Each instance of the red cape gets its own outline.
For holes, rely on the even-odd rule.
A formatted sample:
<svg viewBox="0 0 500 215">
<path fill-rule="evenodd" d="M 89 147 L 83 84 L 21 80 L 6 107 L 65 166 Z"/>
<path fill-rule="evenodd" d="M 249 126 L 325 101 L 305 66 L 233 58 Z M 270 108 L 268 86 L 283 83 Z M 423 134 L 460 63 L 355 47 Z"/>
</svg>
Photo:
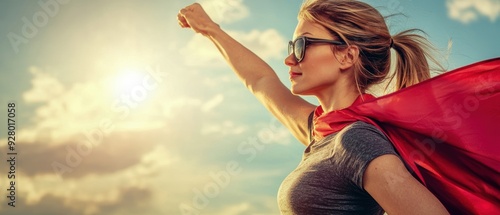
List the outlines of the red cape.
<svg viewBox="0 0 500 215">
<path fill-rule="evenodd" d="M 359 98 L 348 108 L 323 114 L 320 106 L 315 111 L 313 131 L 315 138 L 321 138 L 335 132 L 356 121 L 363 121 L 374 125 L 384 132 L 391 141 L 409 169 L 445 206 L 451 214 L 500 214 L 500 129 L 498 123 L 500 123 L 500 58 L 480 62 L 457 69 L 388 95 L 376 98 L 365 93 L 364 99 Z"/>
</svg>

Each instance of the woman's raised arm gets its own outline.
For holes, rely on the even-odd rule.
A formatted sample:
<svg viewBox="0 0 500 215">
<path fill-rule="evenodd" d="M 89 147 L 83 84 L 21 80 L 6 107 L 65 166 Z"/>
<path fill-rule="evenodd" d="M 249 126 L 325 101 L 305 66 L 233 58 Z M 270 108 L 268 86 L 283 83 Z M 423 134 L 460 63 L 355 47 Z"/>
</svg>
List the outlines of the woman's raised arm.
<svg viewBox="0 0 500 215">
<path fill-rule="evenodd" d="M 210 39 L 215 45 L 236 74 L 248 89 L 261 101 L 263 105 L 289 129 L 295 137 L 305 145 L 309 145 L 308 136 L 308 127 L 307 123 L 308 115 L 314 110 L 315 106 L 301 98 L 292 94 L 289 89 L 284 86 L 270 66 L 255 54 L 230 36 L 225 32 L 214 22 L 210 18 L 203 9 L 200 4 L 196 3 L 186 7 L 179 12 L 178 17 L 179 25 L 184 28 L 190 28 Z"/>
</svg>

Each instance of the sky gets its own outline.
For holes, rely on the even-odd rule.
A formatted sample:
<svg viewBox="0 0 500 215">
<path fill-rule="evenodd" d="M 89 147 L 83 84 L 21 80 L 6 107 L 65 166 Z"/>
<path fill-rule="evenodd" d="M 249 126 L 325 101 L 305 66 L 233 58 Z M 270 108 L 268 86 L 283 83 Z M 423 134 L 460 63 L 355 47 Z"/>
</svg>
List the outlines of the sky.
<svg viewBox="0 0 500 215">
<path fill-rule="evenodd" d="M 304 147 L 277 121 L 263 107 L 242 85 L 208 39 L 178 26 L 176 16 L 179 10 L 196 1 L 186 0 L 111 0 L 107 1 L 55 0 L 22 1 L 2 0 L 0 4 L 0 170 L 0 214 L 73 214 L 77 215 L 178 214 L 202 214 L 263 215 L 279 213 L 276 198 L 280 182 L 299 164 Z M 499 56 L 498 41 L 500 34 L 500 0 L 388 0 L 366 0 L 384 15 L 399 14 L 387 20 L 392 34 L 411 28 L 421 28 L 438 50 L 444 66 L 449 70 Z M 269 63 L 288 87 L 288 68 L 283 64 L 287 46 L 297 23 L 296 16 L 302 0 L 199 0 L 211 17 L 226 31 Z M 11 102 L 15 106 L 15 145 L 15 180 L 9 179 L 8 130 L 7 120 Z M 10 184 L 15 181 L 15 207 L 9 206 Z M 305 99 L 315 104 L 314 97 Z"/>
</svg>

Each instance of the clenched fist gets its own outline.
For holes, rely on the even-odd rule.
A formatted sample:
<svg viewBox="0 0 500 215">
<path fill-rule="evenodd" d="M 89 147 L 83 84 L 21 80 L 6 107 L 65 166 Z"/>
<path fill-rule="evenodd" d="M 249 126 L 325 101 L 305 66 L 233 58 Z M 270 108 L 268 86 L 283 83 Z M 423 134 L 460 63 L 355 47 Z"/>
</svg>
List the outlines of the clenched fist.
<svg viewBox="0 0 500 215">
<path fill-rule="evenodd" d="M 199 3 L 195 3 L 180 10 L 177 16 L 179 25 L 183 28 L 192 28 L 195 32 L 200 33 L 206 36 L 208 35 L 210 30 L 214 28 L 220 27 L 214 22 L 212 20 Z"/>
</svg>

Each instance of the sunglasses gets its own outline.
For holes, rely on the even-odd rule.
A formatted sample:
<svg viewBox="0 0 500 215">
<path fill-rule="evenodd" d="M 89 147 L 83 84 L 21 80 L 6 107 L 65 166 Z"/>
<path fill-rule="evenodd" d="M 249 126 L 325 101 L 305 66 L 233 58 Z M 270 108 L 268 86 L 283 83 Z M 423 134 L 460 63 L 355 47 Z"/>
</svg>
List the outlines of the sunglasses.
<svg viewBox="0 0 500 215">
<path fill-rule="evenodd" d="M 324 43 L 336 45 L 346 45 L 346 43 L 344 42 L 333 40 L 322 39 L 306 37 L 304 36 L 299 36 L 301 37 L 297 37 L 294 41 L 289 41 L 288 46 L 288 55 L 292 54 L 293 52 L 295 59 L 298 63 L 302 61 L 305 55 L 306 49 L 307 46 L 311 44 L 318 43 Z"/>
</svg>

